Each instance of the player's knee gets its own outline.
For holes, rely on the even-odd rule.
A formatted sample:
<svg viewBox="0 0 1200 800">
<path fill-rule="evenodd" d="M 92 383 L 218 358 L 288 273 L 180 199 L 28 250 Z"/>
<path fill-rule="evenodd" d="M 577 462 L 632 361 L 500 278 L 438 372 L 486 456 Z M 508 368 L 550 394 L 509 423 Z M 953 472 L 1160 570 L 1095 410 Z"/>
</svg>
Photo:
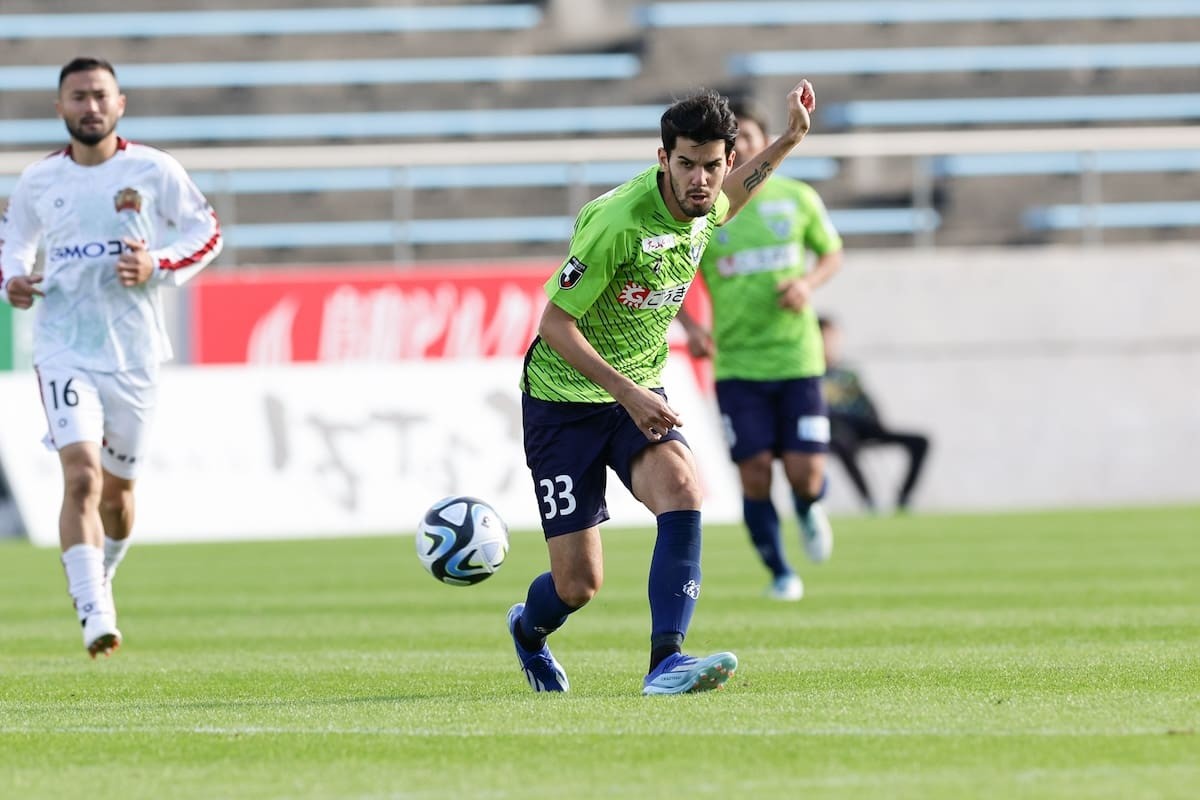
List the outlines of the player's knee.
<svg viewBox="0 0 1200 800">
<path fill-rule="evenodd" d="M 689 471 L 680 470 L 665 477 L 659 487 L 665 502 L 664 507 L 669 510 L 676 509 L 699 509 L 702 503 L 703 496 L 699 482 L 696 476 Z"/>
<path fill-rule="evenodd" d="M 555 584 L 556 591 L 562 601 L 570 607 L 577 609 L 587 604 L 598 592 L 601 587 L 602 580 L 599 574 L 588 572 L 574 574 L 562 581 L 556 579 Z"/>
<path fill-rule="evenodd" d="M 133 503 L 133 492 L 129 488 L 116 491 L 106 490 L 102 492 L 100 500 L 100 509 L 102 513 L 112 514 L 123 513 L 132 509 Z"/>
<path fill-rule="evenodd" d="M 773 468 L 773 455 L 769 452 L 763 452 L 737 463 L 742 481 L 744 493 L 748 496 L 761 498 L 769 495 Z"/>
<path fill-rule="evenodd" d="M 69 502 L 77 504 L 98 503 L 102 484 L 100 471 L 91 465 L 71 465 L 64 471 L 64 496 Z"/>
</svg>

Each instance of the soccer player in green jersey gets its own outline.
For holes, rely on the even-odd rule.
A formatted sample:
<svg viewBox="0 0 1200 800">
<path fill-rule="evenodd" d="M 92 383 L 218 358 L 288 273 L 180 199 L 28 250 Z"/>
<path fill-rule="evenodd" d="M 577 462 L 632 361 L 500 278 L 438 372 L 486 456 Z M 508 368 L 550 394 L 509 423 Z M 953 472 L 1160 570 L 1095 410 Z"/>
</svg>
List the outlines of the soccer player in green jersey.
<svg viewBox="0 0 1200 800">
<path fill-rule="evenodd" d="M 721 228 L 704 254 L 700 270 L 712 302 L 713 326 L 710 332 L 685 313 L 680 315 L 693 356 L 713 356 L 717 397 L 731 455 L 738 468 L 743 494 L 744 519 L 756 550 L 773 577 L 766 594 L 780 600 L 800 600 L 804 586 L 786 559 L 780 533 L 780 519 L 771 498 L 773 460 L 780 459 L 794 499 L 806 553 L 815 562 L 827 561 L 832 551 L 832 528 L 819 502 L 825 487 L 825 455 L 829 448 L 830 426 L 820 386 L 825 367 L 821 337 L 811 300 L 813 291 L 828 280 L 842 265 L 842 243 L 817 192 L 807 184 L 781 176 L 772 176 L 733 222 Z M 739 129 L 735 150 L 738 160 L 749 160 L 767 144 L 765 118 L 747 103 L 734 103 Z M 816 255 L 810 269 L 808 253 Z"/>
<path fill-rule="evenodd" d="M 811 85 L 804 80 L 788 94 L 788 129 L 753 159 L 734 168 L 737 123 L 724 97 L 708 90 L 676 102 L 663 113 L 658 164 L 583 207 L 576 220 L 567 260 L 545 285 L 549 297 L 536 338 L 528 350 L 521 383 L 525 450 L 541 509 L 551 568 L 531 582 L 525 602 L 512 606 L 507 619 L 521 668 L 534 691 L 565 692 L 569 687 L 565 671 L 549 650 L 545 639 L 595 596 L 602 583 L 603 561 L 599 524 L 609 518 L 605 500 L 606 468 L 610 467 L 638 500 L 657 516 L 657 535 L 649 571 L 651 630 L 649 670 L 643 681 L 643 695 L 671 694 L 720 688 L 737 667 L 736 657 L 727 651 L 699 659 L 681 652 L 700 589 L 701 489 L 692 455 L 678 429 L 682 422 L 662 391 L 661 374 L 668 353 L 666 331 L 679 309 L 714 229 L 738 212 L 808 130 L 815 99 Z"/>
</svg>

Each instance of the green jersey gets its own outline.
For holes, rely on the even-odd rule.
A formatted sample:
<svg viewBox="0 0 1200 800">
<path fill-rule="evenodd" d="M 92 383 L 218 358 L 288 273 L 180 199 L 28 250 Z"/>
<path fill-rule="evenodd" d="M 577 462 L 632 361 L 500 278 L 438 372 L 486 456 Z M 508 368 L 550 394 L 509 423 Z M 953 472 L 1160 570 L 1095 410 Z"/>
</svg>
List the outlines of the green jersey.
<svg viewBox="0 0 1200 800">
<path fill-rule="evenodd" d="M 680 222 L 668 210 L 659 190 L 659 167 L 654 167 L 585 205 L 576 219 L 568 259 L 544 286 L 550 301 L 576 319 L 579 331 L 606 362 L 642 387 L 658 388 L 668 353 L 666 334 L 694 278 L 704 250 L 718 222 L 728 213 L 729 199 L 721 192 L 707 216 Z M 614 402 L 610 393 L 585 377 L 538 337 L 527 352 L 522 389 L 532 397 L 553 401 L 598 403 Z"/>
<path fill-rule="evenodd" d="M 799 312 L 779 307 L 777 285 L 781 280 L 803 276 L 808 270 L 807 251 L 822 255 L 840 250 L 842 243 L 817 192 L 805 183 L 779 176 L 771 178 L 739 213 L 718 231 L 701 262 L 702 277 L 711 296 L 713 311 L 713 336 L 716 349 L 714 369 L 716 379 L 776 380 L 820 376 L 824 371 L 823 349 L 816 314 L 810 306 Z"/>
</svg>

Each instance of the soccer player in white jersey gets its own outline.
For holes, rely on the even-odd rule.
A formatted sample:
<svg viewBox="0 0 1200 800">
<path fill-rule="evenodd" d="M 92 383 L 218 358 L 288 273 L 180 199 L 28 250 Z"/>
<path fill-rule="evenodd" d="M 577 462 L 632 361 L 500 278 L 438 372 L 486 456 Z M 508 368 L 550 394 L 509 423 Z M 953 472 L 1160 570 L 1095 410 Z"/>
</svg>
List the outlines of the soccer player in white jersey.
<svg viewBox="0 0 1200 800">
<path fill-rule="evenodd" d="M 134 483 L 145 456 L 148 427 L 155 407 L 158 365 L 172 356 L 157 287 L 179 286 L 218 256 L 222 243 L 218 219 L 177 160 L 160 151 L 119 138 L 115 129 L 126 108 L 112 65 L 100 59 L 76 58 L 61 69 L 56 107 L 71 137 L 67 147 L 28 167 L 21 175 L 0 222 L 0 295 L 18 309 L 36 308 L 33 357 L 49 427 L 48 442 L 58 451 L 65 485 L 59 525 L 62 561 L 89 655 L 110 655 L 121 643 L 112 591 L 112 578 L 127 549 L 134 518 Z M 39 244 L 44 252 L 44 265 L 39 275 L 34 270 Z"/>
</svg>

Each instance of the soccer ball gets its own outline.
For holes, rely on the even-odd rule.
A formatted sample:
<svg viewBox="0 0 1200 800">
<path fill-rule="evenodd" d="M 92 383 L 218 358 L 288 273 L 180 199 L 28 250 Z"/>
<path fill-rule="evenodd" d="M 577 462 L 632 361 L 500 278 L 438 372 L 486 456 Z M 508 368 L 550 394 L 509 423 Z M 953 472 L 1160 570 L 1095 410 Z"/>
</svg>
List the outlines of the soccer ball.
<svg viewBox="0 0 1200 800">
<path fill-rule="evenodd" d="M 497 512 L 485 501 L 470 496 L 451 496 L 438 501 L 427 511 L 418 528 L 416 535 L 416 548 L 419 559 L 427 571 L 437 579 L 450 585 L 463 586 L 479 583 L 494 574 L 504 562 L 509 546 L 507 526 Z"/>
</svg>

